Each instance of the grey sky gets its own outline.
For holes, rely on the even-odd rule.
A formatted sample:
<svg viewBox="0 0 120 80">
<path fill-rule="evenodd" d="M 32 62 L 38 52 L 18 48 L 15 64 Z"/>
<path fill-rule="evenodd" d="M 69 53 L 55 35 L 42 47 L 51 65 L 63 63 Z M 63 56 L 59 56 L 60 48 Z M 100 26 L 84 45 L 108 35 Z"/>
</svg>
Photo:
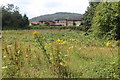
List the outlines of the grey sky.
<svg viewBox="0 0 120 80">
<path fill-rule="evenodd" d="M 23 15 L 25 12 L 29 18 L 30 20 L 30 18 L 46 14 L 51 14 L 57 12 L 68 12 L 79 13 L 83 14 L 87 8 L 87 7 L 89 4 L 88 0 L 0 0 L 0 3 L 5 5 L 9 3 L 11 4 L 11 3 L 20 8 L 20 11 Z"/>
</svg>

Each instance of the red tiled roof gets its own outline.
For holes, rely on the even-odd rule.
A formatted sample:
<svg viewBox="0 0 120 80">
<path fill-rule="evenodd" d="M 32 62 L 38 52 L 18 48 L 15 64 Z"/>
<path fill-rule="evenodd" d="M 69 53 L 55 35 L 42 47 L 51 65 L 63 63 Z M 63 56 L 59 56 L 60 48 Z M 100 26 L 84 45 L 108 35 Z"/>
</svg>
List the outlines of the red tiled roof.
<svg viewBox="0 0 120 80">
<path fill-rule="evenodd" d="M 40 23 L 38 22 L 29 22 L 35 24 Z"/>
</svg>

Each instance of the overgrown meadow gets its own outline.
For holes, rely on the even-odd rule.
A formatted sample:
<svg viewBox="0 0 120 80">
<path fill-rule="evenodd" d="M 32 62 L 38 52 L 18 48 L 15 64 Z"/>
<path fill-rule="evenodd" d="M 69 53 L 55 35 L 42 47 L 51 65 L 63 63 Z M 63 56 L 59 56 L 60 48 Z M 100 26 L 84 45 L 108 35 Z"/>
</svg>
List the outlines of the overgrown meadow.
<svg viewBox="0 0 120 80">
<path fill-rule="evenodd" d="M 4 30 L 2 34 L 2 63 L 3 78 L 119 78 L 118 53 L 118 42 L 114 40 L 110 40 L 98 39 L 94 37 L 93 37 L 92 33 L 89 33 L 89 35 L 86 35 L 86 33 L 81 31 L 69 30 L 70 29 L 62 30 L 47 30 L 43 29 L 45 30 Z"/>
</svg>

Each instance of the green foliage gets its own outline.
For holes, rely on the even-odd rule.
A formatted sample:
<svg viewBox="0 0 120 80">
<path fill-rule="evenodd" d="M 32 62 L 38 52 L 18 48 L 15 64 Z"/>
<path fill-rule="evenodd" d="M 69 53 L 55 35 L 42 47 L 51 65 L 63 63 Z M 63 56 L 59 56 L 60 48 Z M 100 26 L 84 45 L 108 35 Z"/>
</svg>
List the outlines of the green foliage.
<svg viewBox="0 0 120 80">
<path fill-rule="evenodd" d="M 14 28 L 24 28 L 29 25 L 29 21 L 27 16 L 25 14 L 23 17 L 21 13 L 20 15 L 17 5 L 16 8 L 13 4 L 9 4 L 6 6 L 1 6 L 2 12 L 2 23 L 3 29 L 4 29 L 8 28 L 5 26 L 8 26 Z"/>
<path fill-rule="evenodd" d="M 90 29 L 92 22 L 92 18 L 94 17 L 95 11 L 96 8 L 99 3 L 100 2 L 90 2 L 89 4 L 89 8 L 88 6 L 87 10 L 83 15 L 84 21 L 84 25 L 89 27 Z"/>
<path fill-rule="evenodd" d="M 27 16 L 28 15 L 24 14 L 23 19 L 23 26 L 28 26 L 29 25 L 29 21 Z"/>
<path fill-rule="evenodd" d="M 110 36 L 108 37 L 110 38 L 114 38 L 112 37 L 116 38 L 120 37 L 119 30 L 120 26 L 119 25 L 120 21 L 119 23 L 120 16 L 119 13 L 120 9 L 119 11 L 120 7 L 119 6 L 120 2 L 112 2 L 106 3 L 108 2 L 104 3 L 105 2 L 101 3 L 97 6 L 95 13 L 95 16 L 93 17 L 93 21 L 92 25 L 95 32 L 94 32 L 96 36 L 100 37 L 98 38 L 103 38 L 103 36 L 106 37 Z"/>
<path fill-rule="evenodd" d="M 116 58 L 118 55 L 117 41 L 111 40 L 111 41 L 100 39 L 96 39 L 90 35 L 85 36 L 84 33 L 86 33 L 81 31 L 65 30 L 50 30 L 46 29 L 48 30 L 37 30 L 37 34 L 38 35 L 32 35 L 32 32 L 36 33 L 34 30 L 9 30 L 3 31 L 3 37 L 2 48 L 3 56 L 2 54 L 3 60 L 2 68 L 3 72 L 3 77 L 6 78 L 23 78 L 21 77 L 30 78 L 61 78 L 65 77 L 70 78 L 118 78 L 119 71 L 119 67 L 117 61 L 118 59 Z M 35 43 L 39 48 L 34 47 Z M 49 55 L 48 59 L 44 56 Z M 108 47 L 105 43 L 109 43 Z M 49 59 L 51 63 L 48 63 Z"/>
<path fill-rule="evenodd" d="M 96 69 L 96 73 L 98 74 L 100 78 L 106 78 L 104 77 L 109 78 L 119 78 L 119 73 L 120 69 L 119 71 L 120 66 L 118 64 L 118 57 L 114 57 L 111 62 L 107 63 L 104 64 L 106 65 L 102 65 Z"/>
<path fill-rule="evenodd" d="M 48 29 L 55 30 L 63 30 L 67 29 L 72 30 L 78 30 L 82 31 L 83 30 L 84 32 L 85 28 L 82 26 L 47 26 L 43 25 L 45 26 L 41 25 L 43 26 L 30 26 L 30 29 L 39 29 L 39 30 L 43 29 L 47 29 L 50 30 Z"/>
<path fill-rule="evenodd" d="M 38 35 L 36 31 L 34 32 L 33 33 L 35 37 L 35 40 L 37 43 L 38 48 L 42 50 L 43 53 L 45 58 L 46 58 L 46 63 L 52 64 L 51 65 L 51 67 L 54 72 L 58 77 L 58 78 L 63 77 L 68 77 L 66 75 L 68 74 L 67 69 L 67 68 L 63 59 L 64 59 L 65 55 L 68 55 L 64 53 L 63 55 L 63 52 L 61 52 L 62 47 L 68 42 L 61 40 L 56 40 L 55 42 L 49 43 L 46 42 L 46 38 L 41 34 Z"/>
</svg>

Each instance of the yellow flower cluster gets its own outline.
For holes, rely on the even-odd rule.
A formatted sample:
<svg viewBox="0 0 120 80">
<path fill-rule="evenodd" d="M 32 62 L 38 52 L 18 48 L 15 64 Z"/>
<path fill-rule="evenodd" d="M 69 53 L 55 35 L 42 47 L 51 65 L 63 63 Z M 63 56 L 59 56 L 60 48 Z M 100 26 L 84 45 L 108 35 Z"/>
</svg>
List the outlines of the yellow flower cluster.
<svg viewBox="0 0 120 80">
<path fill-rule="evenodd" d="M 64 40 L 57 39 L 59 40 L 56 40 L 56 42 L 60 42 Z"/>
<path fill-rule="evenodd" d="M 53 65 L 56 65 L 54 64 L 56 63 L 52 62 Z"/>
<path fill-rule="evenodd" d="M 67 49 L 73 49 L 75 47 L 73 46 L 72 46 Z"/>
<path fill-rule="evenodd" d="M 50 58 L 50 60 L 53 60 L 53 58 Z"/>
<path fill-rule="evenodd" d="M 67 43 L 67 41 L 59 40 L 60 39 L 56 40 L 57 43 L 63 45 Z"/>
<path fill-rule="evenodd" d="M 61 43 L 59 43 L 63 45 L 67 43 L 67 41 L 64 41 Z"/>
<path fill-rule="evenodd" d="M 34 35 L 38 33 L 37 31 L 34 31 L 33 34 Z"/>
<path fill-rule="evenodd" d="M 106 44 L 107 47 L 109 47 L 111 43 L 108 41 Z"/>
</svg>

